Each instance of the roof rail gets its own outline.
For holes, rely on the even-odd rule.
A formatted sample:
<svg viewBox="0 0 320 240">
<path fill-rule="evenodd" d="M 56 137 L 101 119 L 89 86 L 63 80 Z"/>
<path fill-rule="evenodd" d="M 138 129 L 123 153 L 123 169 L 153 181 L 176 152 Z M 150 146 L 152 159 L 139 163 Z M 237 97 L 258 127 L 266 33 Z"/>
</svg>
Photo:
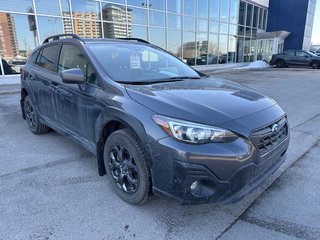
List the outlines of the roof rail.
<svg viewBox="0 0 320 240">
<path fill-rule="evenodd" d="M 116 39 L 123 40 L 132 40 L 144 43 L 151 44 L 149 42 L 143 39 L 137 38 L 118 38 Z"/>
<path fill-rule="evenodd" d="M 77 36 L 79 35 L 73 34 L 57 34 L 59 35 L 54 35 L 46 38 L 43 42 L 44 43 L 42 44 L 47 43 L 51 40 L 52 41 L 58 40 L 66 37 L 70 37 L 74 39 L 78 39 L 78 40 L 82 41 L 81 37 Z"/>
</svg>

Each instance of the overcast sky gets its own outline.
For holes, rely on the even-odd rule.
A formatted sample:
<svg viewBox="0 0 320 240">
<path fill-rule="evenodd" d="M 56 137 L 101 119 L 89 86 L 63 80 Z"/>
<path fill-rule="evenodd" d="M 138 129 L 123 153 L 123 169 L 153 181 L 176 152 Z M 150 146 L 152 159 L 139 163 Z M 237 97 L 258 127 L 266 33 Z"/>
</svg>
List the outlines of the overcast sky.
<svg viewBox="0 0 320 240">
<path fill-rule="evenodd" d="M 312 44 L 316 45 L 320 45 L 320 1 L 318 0 L 317 0 L 315 14 L 314 23 L 313 27 L 312 40 L 311 39 Z"/>
</svg>

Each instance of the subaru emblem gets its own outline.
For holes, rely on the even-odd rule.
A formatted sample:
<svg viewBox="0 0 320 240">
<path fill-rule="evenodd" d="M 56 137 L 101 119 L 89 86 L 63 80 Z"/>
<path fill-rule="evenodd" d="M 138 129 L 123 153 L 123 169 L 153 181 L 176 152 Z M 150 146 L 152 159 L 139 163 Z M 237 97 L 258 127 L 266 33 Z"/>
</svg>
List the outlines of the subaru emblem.
<svg viewBox="0 0 320 240">
<path fill-rule="evenodd" d="M 274 133 L 278 132 L 279 128 L 279 125 L 278 124 L 274 124 L 271 129 L 272 132 Z"/>
</svg>

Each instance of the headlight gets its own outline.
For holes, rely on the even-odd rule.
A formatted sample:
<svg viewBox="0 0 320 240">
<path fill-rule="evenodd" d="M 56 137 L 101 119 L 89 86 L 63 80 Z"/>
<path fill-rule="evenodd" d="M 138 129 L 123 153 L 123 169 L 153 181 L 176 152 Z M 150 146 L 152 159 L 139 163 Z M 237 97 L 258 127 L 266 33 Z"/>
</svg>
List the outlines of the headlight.
<svg viewBox="0 0 320 240">
<path fill-rule="evenodd" d="M 167 134 L 181 141 L 197 144 L 216 143 L 231 142 L 238 138 L 235 134 L 227 130 L 215 127 L 185 121 L 157 115 L 154 115 L 152 118 Z"/>
</svg>

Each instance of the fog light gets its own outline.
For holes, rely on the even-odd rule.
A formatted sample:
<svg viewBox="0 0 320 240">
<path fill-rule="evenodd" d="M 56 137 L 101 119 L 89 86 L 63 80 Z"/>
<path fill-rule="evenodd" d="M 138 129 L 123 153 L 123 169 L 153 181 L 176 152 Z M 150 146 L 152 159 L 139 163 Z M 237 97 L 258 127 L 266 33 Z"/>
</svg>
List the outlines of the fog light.
<svg viewBox="0 0 320 240">
<path fill-rule="evenodd" d="M 191 191 L 194 191 L 198 186 L 198 181 L 196 181 L 192 183 L 190 187 Z"/>
</svg>

